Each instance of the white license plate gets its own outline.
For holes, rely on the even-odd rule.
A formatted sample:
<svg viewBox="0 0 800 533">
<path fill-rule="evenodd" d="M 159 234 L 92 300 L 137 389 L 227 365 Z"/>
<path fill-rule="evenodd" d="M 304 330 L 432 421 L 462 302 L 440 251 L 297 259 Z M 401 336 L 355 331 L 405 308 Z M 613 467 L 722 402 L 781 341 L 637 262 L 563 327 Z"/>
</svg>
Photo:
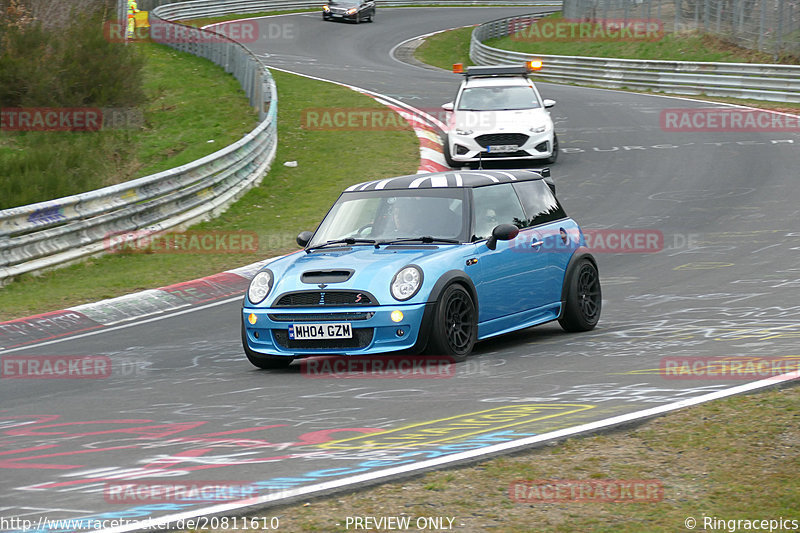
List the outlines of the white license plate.
<svg viewBox="0 0 800 533">
<path fill-rule="evenodd" d="M 293 340 L 337 339 L 352 338 L 352 328 L 350 323 L 327 323 L 323 324 L 303 323 L 291 324 L 288 331 L 289 338 Z"/>
<path fill-rule="evenodd" d="M 340 18 L 344 15 L 340 14 L 332 14 L 332 17 L 339 18 Z"/>
<path fill-rule="evenodd" d="M 518 145 L 490 145 L 487 150 L 491 153 L 503 153 L 514 152 L 520 149 Z"/>
</svg>

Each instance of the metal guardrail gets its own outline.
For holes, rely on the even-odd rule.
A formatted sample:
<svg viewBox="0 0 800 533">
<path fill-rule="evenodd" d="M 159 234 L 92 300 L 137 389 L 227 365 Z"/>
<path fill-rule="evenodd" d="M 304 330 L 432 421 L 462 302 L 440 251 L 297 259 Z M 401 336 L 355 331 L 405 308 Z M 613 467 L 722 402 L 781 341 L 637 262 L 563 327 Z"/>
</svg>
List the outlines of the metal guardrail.
<svg viewBox="0 0 800 533">
<path fill-rule="evenodd" d="M 177 24 L 182 27 L 180 43 L 164 43 L 176 49 L 206 58 L 223 67 L 237 78 L 253 106 L 259 110 L 260 124 L 241 140 L 215 153 L 183 166 L 109 187 L 58 199 L 0 211 L 0 285 L 17 275 L 49 269 L 106 251 L 109 236 L 142 231 L 146 233 L 181 228 L 220 213 L 263 177 L 274 158 L 277 141 L 277 95 L 273 80 L 265 65 L 242 45 L 220 34 Z M 197 0 L 185 2 L 173 0 L 139 0 L 138 8 L 150 11 L 151 22 L 169 24 L 173 21 L 233 14 L 318 7 L 319 0 Z M 490 2 L 474 0 L 381 0 L 381 6 L 441 4 L 464 4 L 485 5 Z M 497 5 L 561 5 L 560 1 L 501 0 Z M 118 5 L 119 13 L 126 13 L 127 1 L 121 0 Z"/>
<path fill-rule="evenodd" d="M 521 17 L 509 17 L 479 25 L 473 32 L 470 47 L 470 58 L 478 64 L 520 63 L 534 58 L 543 59 L 544 68 L 536 73 L 536 77 L 549 81 L 598 86 L 608 88 L 624 88 L 689 95 L 702 95 L 762 100 L 781 102 L 800 102 L 800 66 L 790 65 L 643 60 L 530 54 L 493 48 L 485 44 L 485 40 L 511 35 L 534 22 L 539 15 Z"/>
<path fill-rule="evenodd" d="M 81 258 L 107 251 L 108 237 L 137 231 L 152 232 L 181 228 L 218 214 L 263 178 L 274 157 L 277 141 L 277 93 L 270 73 L 258 58 L 241 45 L 219 34 L 209 38 L 209 31 L 184 26 L 180 43 L 164 43 L 177 49 L 204 57 L 221 66 L 239 80 L 252 105 L 259 110 L 260 125 L 235 143 L 208 156 L 176 168 L 109 187 L 63 198 L 0 211 L 0 283 L 19 274 L 38 271 L 69 263 Z M 169 19 L 157 10 L 151 14 L 151 20 L 170 25 Z"/>
</svg>

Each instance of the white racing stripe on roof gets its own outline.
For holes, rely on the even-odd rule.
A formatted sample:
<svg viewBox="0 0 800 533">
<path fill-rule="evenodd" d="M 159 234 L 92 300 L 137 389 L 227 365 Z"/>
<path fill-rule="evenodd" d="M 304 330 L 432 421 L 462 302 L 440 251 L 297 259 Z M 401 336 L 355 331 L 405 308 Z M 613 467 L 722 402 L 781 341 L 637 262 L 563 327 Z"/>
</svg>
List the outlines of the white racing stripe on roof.
<svg viewBox="0 0 800 533">
<path fill-rule="evenodd" d="M 471 173 L 471 174 L 485 177 L 489 179 L 494 183 L 498 183 L 499 181 L 496 177 L 490 174 L 487 174 L 476 172 Z"/>
<path fill-rule="evenodd" d="M 381 190 L 395 178 L 389 178 L 380 181 L 376 184 L 375 189 L 376 190 Z"/>
<path fill-rule="evenodd" d="M 362 185 L 361 187 L 356 190 L 361 191 L 362 191 L 366 189 L 370 186 L 376 183 L 376 181 L 372 181 Z"/>
<path fill-rule="evenodd" d="M 356 184 L 351 186 L 346 189 L 345 188 L 345 192 L 351 192 L 355 190 L 359 185 L 360 184 Z"/>
<path fill-rule="evenodd" d="M 408 188 L 412 189 L 414 188 L 418 188 L 422 182 L 423 182 L 431 177 L 427 175 L 425 176 L 414 179 L 409 185 Z"/>
<path fill-rule="evenodd" d="M 515 181 L 517 180 L 517 177 L 510 173 L 501 171 L 498 171 L 498 173 L 502 174 L 508 177 L 509 177 L 510 180 Z"/>
<path fill-rule="evenodd" d="M 442 174 L 444 175 L 439 175 L 431 176 L 431 183 L 432 187 L 448 187 L 447 178 L 447 174 Z"/>
<path fill-rule="evenodd" d="M 460 173 L 454 173 L 455 178 L 457 187 L 462 187 L 463 185 L 462 177 Z"/>
</svg>

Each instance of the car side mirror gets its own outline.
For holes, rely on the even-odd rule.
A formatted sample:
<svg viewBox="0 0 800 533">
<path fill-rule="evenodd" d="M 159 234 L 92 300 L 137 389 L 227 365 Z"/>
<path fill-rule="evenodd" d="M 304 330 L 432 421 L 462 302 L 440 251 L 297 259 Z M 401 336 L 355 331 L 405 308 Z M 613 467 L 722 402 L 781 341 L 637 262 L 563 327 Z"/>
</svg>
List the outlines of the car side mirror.
<svg viewBox="0 0 800 533">
<path fill-rule="evenodd" d="M 452 112 L 454 109 L 454 102 L 449 102 L 444 104 L 440 107 L 446 111 Z"/>
<path fill-rule="evenodd" d="M 544 99 L 543 102 L 544 107 L 547 108 L 551 108 L 556 105 L 556 101 L 551 99 Z"/>
<path fill-rule="evenodd" d="M 492 235 L 488 240 L 486 244 L 491 251 L 496 249 L 497 242 L 501 240 L 506 241 L 514 239 L 519 233 L 519 228 L 511 224 L 501 224 L 492 229 Z"/>
<path fill-rule="evenodd" d="M 303 231 L 297 236 L 296 241 L 300 247 L 305 248 L 313 236 L 313 232 L 309 231 Z"/>
</svg>

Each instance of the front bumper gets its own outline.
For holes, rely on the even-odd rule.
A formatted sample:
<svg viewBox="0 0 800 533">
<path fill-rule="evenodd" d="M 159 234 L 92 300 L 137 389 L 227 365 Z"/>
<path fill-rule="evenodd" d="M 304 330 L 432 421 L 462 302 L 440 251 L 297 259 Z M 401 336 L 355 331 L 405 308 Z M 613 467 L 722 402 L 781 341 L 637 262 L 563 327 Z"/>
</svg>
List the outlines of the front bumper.
<svg viewBox="0 0 800 533">
<path fill-rule="evenodd" d="M 327 307 L 323 310 L 312 308 L 242 308 L 245 348 L 258 354 L 297 357 L 319 355 L 351 355 L 387 353 L 423 347 L 427 340 L 427 327 L 423 325 L 430 323 L 429 317 L 434 304 L 421 304 L 365 307 Z M 287 337 L 290 324 L 318 324 L 347 322 L 351 324 L 354 336 L 350 339 L 312 340 L 292 340 Z M 404 318 L 399 322 L 392 321 L 391 312 L 401 310 Z M 250 324 L 248 317 L 251 313 L 256 316 L 256 324 Z"/>
<path fill-rule="evenodd" d="M 501 135 L 528 137 L 523 143 L 516 143 L 518 150 L 511 152 L 503 152 L 493 153 L 487 148 L 494 143 L 483 141 L 480 137 L 490 137 L 494 134 L 487 134 L 483 132 L 466 135 L 460 135 L 453 133 L 448 134 L 447 139 L 450 156 L 453 161 L 468 163 L 483 160 L 530 160 L 547 159 L 553 155 L 554 131 L 553 129 L 540 133 L 505 133 Z M 494 144 L 508 144 L 501 140 Z"/>
<path fill-rule="evenodd" d="M 335 10 L 327 11 L 323 11 L 323 15 L 325 19 L 332 20 L 338 20 L 353 21 L 357 20 L 358 12 L 352 14 L 348 14 L 344 11 L 333 11 Z"/>
</svg>

